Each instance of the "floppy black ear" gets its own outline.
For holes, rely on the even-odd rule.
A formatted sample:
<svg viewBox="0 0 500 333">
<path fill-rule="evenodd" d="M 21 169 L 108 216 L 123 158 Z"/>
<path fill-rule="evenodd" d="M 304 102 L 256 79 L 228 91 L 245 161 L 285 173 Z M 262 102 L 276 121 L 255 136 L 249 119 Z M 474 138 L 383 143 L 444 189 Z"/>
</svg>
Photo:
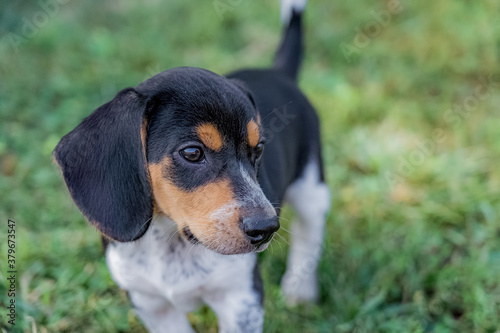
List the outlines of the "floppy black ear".
<svg viewBox="0 0 500 333">
<path fill-rule="evenodd" d="M 107 237 L 121 242 L 132 241 L 142 236 L 149 226 L 153 211 L 153 202 L 147 170 L 145 153 L 141 139 L 141 130 L 146 108 L 147 98 L 138 94 L 133 88 L 127 88 L 118 93 L 114 99 L 98 108 L 72 131 L 62 138 L 54 150 L 54 158 L 61 168 L 67 186 L 75 203 L 89 221 Z"/>
</svg>

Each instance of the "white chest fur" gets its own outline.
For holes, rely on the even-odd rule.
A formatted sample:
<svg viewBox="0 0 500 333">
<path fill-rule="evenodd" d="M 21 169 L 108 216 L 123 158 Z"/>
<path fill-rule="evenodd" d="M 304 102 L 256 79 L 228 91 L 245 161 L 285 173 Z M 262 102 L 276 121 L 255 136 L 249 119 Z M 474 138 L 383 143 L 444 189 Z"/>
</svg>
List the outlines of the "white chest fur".
<svg viewBox="0 0 500 333">
<path fill-rule="evenodd" d="M 229 256 L 218 254 L 207 249 L 201 245 L 190 244 L 179 236 L 174 222 L 164 217 L 155 217 L 149 229 L 144 236 L 135 242 L 110 244 L 106 251 L 107 263 L 113 278 L 120 287 L 126 291 L 162 297 L 170 304 L 176 308 L 186 312 L 194 310 L 207 295 L 218 294 L 222 291 L 229 289 L 251 289 L 253 271 L 256 258 L 256 253 Z"/>
</svg>

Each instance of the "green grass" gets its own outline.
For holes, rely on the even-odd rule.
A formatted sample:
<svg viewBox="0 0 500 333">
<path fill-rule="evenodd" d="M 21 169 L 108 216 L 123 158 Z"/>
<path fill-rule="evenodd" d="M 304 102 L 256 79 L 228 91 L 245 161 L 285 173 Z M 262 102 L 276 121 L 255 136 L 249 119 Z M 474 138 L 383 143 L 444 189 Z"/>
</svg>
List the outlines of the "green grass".
<svg viewBox="0 0 500 333">
<path fill-rule="evenodd" d="M 500 84 L 489 84 L 489 93 L 474 101 L 476 90 L 488 75 L 500 83 L 500 26 L 497 22 L 500 3 L 494 0 L 475 1 L 455 0 L 419 1 L 401 0 L 403 9 L 347 61 L 339 45 L 354 41 L 357 26 L 363 29 L 373 18 L 369 12 L 382 10 L 389 1 L 310 1 L 306 16 L 307 52 L 300 83 L 321 115 L 327 178 L 333 195 L 324 256 L 320 265 L 321 298 L 319 304 L 289 310 L 280 296 L 279 281 L 285 267 L 287 243 L 277 240 L 261 259 L 267 294 L 265 332 L 497 332 L 500 324 Z M 17 222 L 18 310 L 16 329 L 43 332 L 144 332 L 125 295 L 111 280 L 102 255 L 98 233 L 86 223 L 70 199 L 57 168 L 51 162 L 51 152 L 58 140 L 92 111 L 124 87 L 131 86 L 164 69 L 184 65 L 204 67 L 222 74 L 244 66 L 269 65 L 281 33 L 278 1 L 243 1 L 221 19 L 210 1 L 68 1 L 15 52 L 8 31 L 22 36 L 23 22 L 42 10 L 38 2 L 13 2 L 0 8 L 0 155 L 1 228 L 0 302 L 6 302 L 6 222 L 9 217 Z M 216 332 L 216 318 L 206 307 L 189 316 L 199 332 Z M 7 331 L 6 317 L 2 308 L 0 326 Z"/>
</svg>

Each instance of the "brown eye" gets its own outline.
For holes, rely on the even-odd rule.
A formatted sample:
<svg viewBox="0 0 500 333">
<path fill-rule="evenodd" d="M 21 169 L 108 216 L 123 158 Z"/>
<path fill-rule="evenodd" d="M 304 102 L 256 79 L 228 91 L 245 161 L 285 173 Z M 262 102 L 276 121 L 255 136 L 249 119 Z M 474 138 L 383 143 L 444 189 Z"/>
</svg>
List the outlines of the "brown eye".
<svg viewBox="0 0 500 333">
<path fill-rule="evenodd" d="M 197 147 L 189 147 L 184 149 L 179 152 L 181 156 L 185 159 L 190 162 L 195 163 L 202 161 L 204 158 L 204 154 L 202 149 Z"/>
<path fill-rule="evenodd" d="M 260 155 L 261 157 L 263 151 L 264 145 L 263 143 L 259 143 L 255 148 L 255 153 L 256 159 L 260 158 Z"/>
</svg>

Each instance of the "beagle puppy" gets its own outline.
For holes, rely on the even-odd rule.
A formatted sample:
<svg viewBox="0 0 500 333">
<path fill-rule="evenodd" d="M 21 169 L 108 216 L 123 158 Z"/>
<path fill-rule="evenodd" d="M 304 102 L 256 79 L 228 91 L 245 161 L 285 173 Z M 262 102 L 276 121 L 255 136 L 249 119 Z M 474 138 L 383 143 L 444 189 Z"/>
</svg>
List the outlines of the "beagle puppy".
<svg viewBox="0 0 500 333">
<path fill-rule="evenodd" d="M 314 109 L 296 85 L 296 79 L 302 55 L 301 15 L 306 1 L 286 1 L 287 25 L 273 68 L 237 71 L 224 77 L 204 69 L 184 67 L 167 70 L 132 88 L 121 90 L 114 99 L 98 108 L 61 140 L 54 150 L 54 157 L 61 170 L 72 198 L 87 220 L 102 233 L 105 241 L 107 263 L 113 278 L 120 287 L 127 291 L 138 315 L 150 332 L 193 332 L 186 315 L 204 303 L 210 306 L 218 316 L 220 332 L 261 332 L 263 325 L 263 287 L 257 263 L 257 253 L 266 249 L 279 227 L 280 207 L 287 201 L 295 210 L 298 216 L 291 229 L 291 250 L 281 288 L 290 304 L 315 300 L 318 294 L 316 271 L 322 248 L 325 221 L 330 201 L 323 173 L 318 118 Z"/>
</svg>

